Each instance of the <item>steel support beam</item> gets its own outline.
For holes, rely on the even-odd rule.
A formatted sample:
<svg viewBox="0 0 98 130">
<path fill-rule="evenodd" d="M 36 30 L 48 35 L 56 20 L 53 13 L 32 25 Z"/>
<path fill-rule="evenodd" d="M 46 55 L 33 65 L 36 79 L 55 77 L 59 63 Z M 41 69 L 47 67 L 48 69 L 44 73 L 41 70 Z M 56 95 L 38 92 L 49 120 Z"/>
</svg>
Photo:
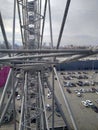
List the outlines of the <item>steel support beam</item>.
<svg viewBox="0 0 98 130">
<path fill-rule="evenodd" d="M 1 11 L 0 14 L 0 24 L 3 36 L 5 43 L 7 49 L 9 49 L 9 46 L 6 34 L 3 22 L 1 14 Z M 8 54 L 10 58 L 11 56 L 10 52 L 9 51 Z"/>
<path fill-rule="evenodd" d="M 0 125 L 1 125 L 5 115 L 8 109 L 13 97 L 13 90 L 9 98 L 8 99 L 8 100 L 3 111 L 1 115 L 0 121 Z M 17 87 L 18 81 L 16 81 L 14 88 L 15 90 Z"/>
<path fill-rule="evenodd" d="M 58 100 L 56 95 L 55 94 L 54 92 L 54 98 L 56 102 L 57 106 L 58 107 L 62 117 L 65 124 L 66 126 L 67 124 L 68 130 L 71 130 L 66 118 L 64 113 Z M 52 92 L 52 85 L 51 87 L 49 80 L 48 82 L 48 78 L 47 80 L 48 87 Z"/>
<path fill-rule="evenodd" d="M 59 48 L 61 39 L 62 37 L 63 32 L 65 24 L 67 17 L 68 12 L 71 0 L 67 0 L 66 6 L 65 9 L 63 18 L 60 31 L 57 43 L 57 50 Z"/>
<path fill-rule="evenodd" d="M 10 81 L 10 79 L 12 75 L 12 69 L 10 69 L 6 82 L 4 88 L 3 92 L 1 96 L 0 103 L 0 111 L 3 111 L 1 110 L 3 105 L 5 96 L 8 88 L 9 86 L 8 85 Z"/>
<path fill-rule="evenodd" d="M 35 58 L 40 58 L 53 57 L 59 57 L 72 56 L 74 54 L 70 54 L 62 53 L 56 54 L 50 53 L 52 54 L 41 54 L 37 55 L 39 54 L 35 55 L 21 56 L 16 56 L 8 58 L 10 57 L 5 58 L 7 57 L 3 58 L 0 58 L 0 61 L 4 62 L 2 61 L 4 61 L 8 62 L 6 61 L 17 60 L 29 59 L 30 57 L 30 59 Z M 88 54 L 87 56 L 89 56 Z M 98 53 L 98 52 L 97 51 L 97 53 Z"/>
<path fill-rule="evenodd" d="M 48 122 L 46 112 L 45 101 L 43 91 L 41 80 L 40 76 L 41 76 L 40 72 L 38 72 L 39 85 L 39 88 L 41 92 L 43 105 L 44 112 L 46 125 L 47 130 L 49 130 Z"/>
<path fill-rule="evenodd" d="M 50 0 L 48 0 L 48 4 L 49 12 L 49 18 L 50 28 L 50 32 L 51 44 L 51 48 L 53 48 L 53 37 L 52 28 L 52 24 L 51 11 L 51 7 Z"/>
<path fill-rule="evenodd" d="M 47 6 L 47 0 L 45 0 L 44 10 L 43 21 L 42 26 L 41 39 L 41 47 L 39 48 L 42 48 L 43 36 L 45 23 L 46 14 Z"/>
<path fill-rule="evenodd" d="M 24 106 L 24 110 L 25 108 L 24 115 L 24 120 L 25 118 L 24 125 L 26 130 L 30 130 L 30 122 L 29 121 L 30 117 L 28 105 L 27 106 L 28 100 L 28 74 L 29 73 L 25 72 L 25 78 L 24 91 L 24 101 L 25 99 Z"/>
<path fill-rule="evenodd" d="M 95 51 L 89 54 L 86 54 L 76 55 L 72 57 L 68 57 L 70 58 L 67 57 L 73 54 L 60 53 L 58 54 L 48 54 L 44 55 L 46 54 L 40 55 L 35 55 L 31 56 L 33 55 L 29 56 L 24 56 L 16 57 L 4 58 L 0 58 L 1 63 L 2 62 L 6 62 L 10 61 L 10 62 L 14 60 L 20 60 L 23 59 L 21 60 L 25 59 L 29 59 L 30 57 L 30 60 L 34 58 L 40 58 L 45 57 L 43 58 L 48 57 L 58 57 L 56 56 L 61 57 L 67 56 L 66 60 L 64 60 L 61 62 L 58 63 L 66 62 L 64 61 L 68 62 L 66 61 L 70 62 L 75 61 L 79 59 L 83 58 L 97 54 L 98 54 L 98 51 Z"/>
<path fill-rule="evenodd" d="M 61 62 L 58 63 L 67 63 L 75 61 L 80 59 L 83 58 L 87 57 L 91 55 L 95 55 L 93 52 L 92 54 L 88 54 L 80 55 L 73 55 L 72 57 L 68 58 L 67 58 Z"/>
<path fill-rule="evenodd" d="M 77 49 L 79 50 L 75 49 L 40 49 L 42 50 L 38 49 L 31 49 L 25 50 L 27 49 L 18 49 L 20 50 L 14 49 L 0 49 L 0 53 L 20 53 L 18 54 L 23 53 L 33 53 L 31 54 L 36 53 L 68 53 L 81 54 L 85 54 L 83 53 L 88 54 L 89 54 L 93 52 L 98 52 L 98 49 L 94 49 L 92 48 L 90 49 Z"/>
<path fill-rule="evenodd" d="M 73 125 L 74 129 L 74 130 L 78 130 L 77 126 L 76 121 L 74 118 L 73 114 L 71 110 L 71 108 L 68 102 L 66 95 L 65 95 L 60 82 L 59 78 L 57 74 L 56 68 L 54 66 L 53 68 L 54 72 L 57 78 L 57 79 L 61 93 L 62 93 L 62 96 L 63 98 L 68 112 Z"/>
<path fill-rule="evenodd" d="M 44 122 L 44 114 L 43 109 L 42 111 L 43 105 L 42 100 L 41 91 L 39 91 L 39 102 L 40 106 L 39 104 L 41 112 L 40 119 L 40 130 L 45 130 L 45 128 L 44 125 L 45 127 Z"/>
<path fill-rule="evenodd" d="M 54 82 L 54 71 L 52 69 L 52 92 L 51 90 L 52 94 L 52 130 L 54 130 L 54 95 L 55 91 L 54 86 L 55 85 Z"/>
<path fill-rule="evenodd" d="M 22 27 L 22 26 L 21 13 L 19 4 L 19 0 L 17 0 L 17 5 L 18 11 L 19 21 L 21 34 L 22 42 L 24 46 L 24 40 Z"/>
<path fill-rule="evenodd" d="M 23 94 L 21 106 L 21 111 L 19 124 L 19 130 L 23 130 L 23 124 L 24 112 L 24 96 Z"/>
</svg>

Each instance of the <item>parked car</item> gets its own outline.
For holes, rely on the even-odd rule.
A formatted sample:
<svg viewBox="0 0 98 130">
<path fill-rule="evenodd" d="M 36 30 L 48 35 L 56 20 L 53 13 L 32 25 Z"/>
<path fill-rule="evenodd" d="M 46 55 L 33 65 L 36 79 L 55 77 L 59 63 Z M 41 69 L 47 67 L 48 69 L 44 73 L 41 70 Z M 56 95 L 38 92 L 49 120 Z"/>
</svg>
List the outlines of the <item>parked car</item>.
<svg viewBox="0 0 98 130">
<path fill-rule="evenodd" d="M 64 79 L 67 80 L 71 80 L 71 77 L 67 76 L 69 77 L 65 77 L 64 75 Z"/>
<path fill-rule="evenodd" d="M 74 92 L 77 93 L 80 91 L 77 89 L 75 89 Z"/>
<path fill-rule="evenodd" d="M 17 95 L 17 100 L 20 100 L 21 98 L 21 96 L 19 95 Z"/>
<path fill-rule="evenodd" d="M 47 98 L 50 99 L 52 98 L 52 96 L 51 92 L 47 94 Z"/>
<path fill-rule="evenodd" d="M 35 110 L 37 106 L 37 104 L 36 103 L 32 103 L 31 106 L 31 110 Z"/>
<path fill-rule="evenodd" d="M 76 95 L 79 97 L 81 97 L 83 95 L 79 92 L 78 91 Z"/>
<path fill-rule="evenodd" d="M 70 89 L 68 88 L 66 88 L 66 90 L 68 93 L 72 93 Z"/>
<path fill-rule="evenodd" d="M 76 87 L 76 84 L 71 82 L 64 82 L 64 86 L 67 87 Z"/>
<path fill-rule="evenodd" d="M 35 98 L 36 97 L 36 93 L 32 92 L 31 94 L 30 92 L 30 98 Z"/>
<path fill-rule="evenodd" d="M 89 106 L 87 102 L 85 101 L 81 101 L 82 104 L 86 107 L 88 107 Z"/>
<path fill-rule="evenodd" d="M 59 74 L 64 75 L 64 73 L 62 72 Z"/>
<path fill-rule="evenodd" d="M 86 102 L 89 106 L 93 106 L 93 105 L 92 101 L 88 100 L 86 100 Z"/>
<path fill-rule="evenodd" d="M 32 117 L 31 119 L 31 123 L 36 123 L 36 118 Z"/>
<path fill-rule="evenodd" d="M 20 114 L 21 112 L 21 106 L 19 106 L 18 111 Z"/>
<path fill-rule="evenodd" d="M 94 105 L 92 105 L 91 107 L 97 114 L 98 112 L 98 107 Z"/>
<path fill-rule="evenodd" d="M 17 89 L 15 92 L 15 97 L 17 97 L 18 93 Z"/>
<path fill-rule="evenodd" d="M 78 81 L 77 85 L 82 86 L 85 84 L 81 81 Z"/>
<path fill-rule="evenodd" d="M 92 91 L 92 92 L 96 92 L 96 90 L 93 86 Z"/>
<path fill-rule="evenodd" d="M 48 104 L 46 104 L 46 109 L 47 111 L 51 111 L 51 106 Z"/>
<path fill-rule="evenodd" d="M 3 123 L 7 123 L 13 120 L 13 110 L 11 110 L 7 112 L 3 119 Z"/>
<path fill-rule="evenodd" d="M 90 84 L 90 82 L 89 81 L 85 81 L 84 84 L 84 86 L 89 86 Z"/>
<path fill-rule="evenodd" d="M 93 81 L 92 80 L 90 84 L 93 86 L 95 86 L 95 82 Z"/>
<path fill-rule="evenodd" d="M 47 82 L 44 82 L 44 87 L 47 88 L 48 86 L 47 87 Z"/>
</svg>

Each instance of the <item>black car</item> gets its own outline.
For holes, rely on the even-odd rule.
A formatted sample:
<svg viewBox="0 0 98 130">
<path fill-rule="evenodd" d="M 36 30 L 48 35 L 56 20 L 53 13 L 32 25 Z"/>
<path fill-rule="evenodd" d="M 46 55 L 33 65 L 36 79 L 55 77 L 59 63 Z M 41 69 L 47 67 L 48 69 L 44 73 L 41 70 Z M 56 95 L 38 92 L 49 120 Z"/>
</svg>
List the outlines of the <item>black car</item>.
<svg viewBox="0 0 98 130">
<path fill-rule="evenodd" d="M 82 81 L 78 81 L 77 85 L 82 86 L 84 85 Z"/>
<path fill-rule="evenodd" d="M 98 112 L 98 107 L 94 105 L 90 107 L 96 112 L 97 114 Z"/>
<path fill-rule="evenodd" d="M 36 123 L 36 118 L 32 117 L 31 119 L 31 123 Z"/>
<path fill-rule="evenodd" d="M 21 112 L 21 106 L 19 106 L 18 111 L 20 114 Z"/>
<path fill-rule="evenodd" d="M 37 104 L 36 103 L 32 103 L 31 106 L 31 110 L 35 110 L 37 106 Z"/>
<path fill-rule="evenodd" d="M 66 90 L 68 93 L 72 93 L 70 89 L 66 88 Z"/>
<path fill-rule="evenodd" d="M 10 111 L 5 115 L 3 119 L 3 123 L 7 123 L 12 121 L 13 119 L 13 110 Z"/>
</svg>

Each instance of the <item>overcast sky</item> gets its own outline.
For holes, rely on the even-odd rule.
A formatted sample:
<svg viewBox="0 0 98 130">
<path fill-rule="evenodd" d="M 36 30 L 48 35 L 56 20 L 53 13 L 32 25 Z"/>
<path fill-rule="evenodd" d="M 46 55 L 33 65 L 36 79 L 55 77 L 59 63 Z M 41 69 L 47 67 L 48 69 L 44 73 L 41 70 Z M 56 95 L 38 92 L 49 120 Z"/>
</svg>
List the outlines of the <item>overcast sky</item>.
<svg viewBox="0 0 98 130">
<path fill-rule="evenodd" d="M 70 6 L 67 19 L 65 26 L 61 43 L 61 45 L 83 45 L 98 45 L 98 0 L 72 0 L 70 4 Z M 53 36 L 54 44 L 56 45 L 58 37 L 61 24 L 65 7 L 66 5 L 66 0 L 51 0 L 52 19 L 53 29 Z M 11 43 L 12 37 L 12 25 L 13 7 L 13 0 L 0 0 L 0 10 L 2 14 L 3 18 L 4 24 L 5 25 L 8 38 L 8 39 Z M 45 26 L 44 41 L 45 42 L 50 42 L 49 23 L 48 21 L 49 19 L 47 14 Z M 18 19 L 16 21 L 16 43 L 20 44 L 21 43 L 20 36 L 20 32 L 19 28 Z M 0 31 L 0 41 L 2 40 L 1 29 Z M 48 14 L 48 12 L 46 13 Z"/>
</svg>

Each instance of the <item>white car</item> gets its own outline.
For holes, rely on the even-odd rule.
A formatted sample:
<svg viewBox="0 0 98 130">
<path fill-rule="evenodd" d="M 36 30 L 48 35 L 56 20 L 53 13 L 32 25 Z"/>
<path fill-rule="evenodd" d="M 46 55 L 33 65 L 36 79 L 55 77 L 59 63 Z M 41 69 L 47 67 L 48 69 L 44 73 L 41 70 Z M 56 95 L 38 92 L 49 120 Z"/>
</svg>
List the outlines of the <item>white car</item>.
<svg viewBox="0 0 98 130">
<path fill-rule="evenodd" d="M 84 106 L 87 107 L 89 106 L 87 102 L 85 101 L 81 101 Z"/>
<path fill-rule="evenodd" d="M 79 91 L 76 95 L 79 97 L 83 96 L 82 95 Z"/>
<path fill-rule="evenodd" d="M 46 109 L 47 111 L 51 111 L 51 106 L 48 104 L 46 104 Z"/>
<path fill-rule="evenodd" d="M 21 96 L 19 95 L 17 95 L 17 100 L 20 100 L 21 98 Z"/>
<path fill-rule="evenodd" d="M 86 100 L 86 103 L 90 106 L 94 105 L 93 104 L 92 101 L 88 100 Z"/>
<path fill-rule="evenodd" d="M 52 95 L 51 93 L 48 93 L 47 96 L 48 99 L 51 99 Z"/>
</svg>

